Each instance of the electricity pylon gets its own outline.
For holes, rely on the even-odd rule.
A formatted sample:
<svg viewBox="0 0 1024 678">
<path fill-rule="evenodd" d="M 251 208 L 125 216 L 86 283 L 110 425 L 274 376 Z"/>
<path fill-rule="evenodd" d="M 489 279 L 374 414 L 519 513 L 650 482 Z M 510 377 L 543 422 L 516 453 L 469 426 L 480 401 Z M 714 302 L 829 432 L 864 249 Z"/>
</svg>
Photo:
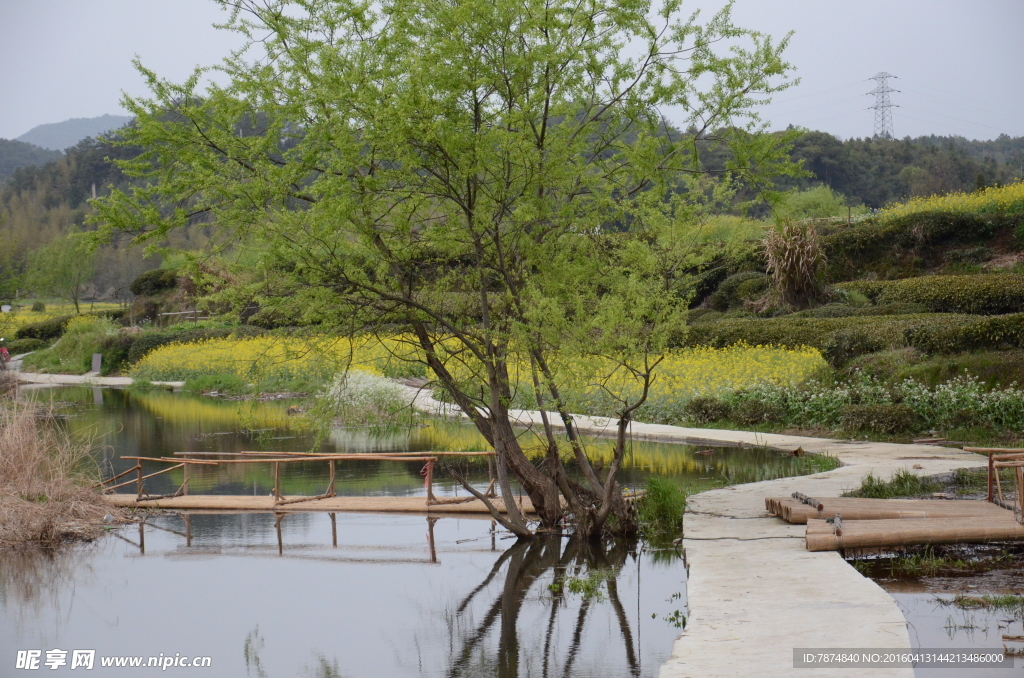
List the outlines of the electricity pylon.
<svg viewBox="0 0 1024 678">
<path fill-rule="evenodd" d="M 877 82 L 876 89 L 866 94 L 875 96 L 875 105 L 869 108 L 875 109 L 874 138 L 894 138 L 892 117 L 890 109 L 898 106 L 890 102 L 889 93 L 900 91 L 889 87 L 887 79 L 898 77 L 885 72 L 880 72 L 870 79 Z"/>
</svg>

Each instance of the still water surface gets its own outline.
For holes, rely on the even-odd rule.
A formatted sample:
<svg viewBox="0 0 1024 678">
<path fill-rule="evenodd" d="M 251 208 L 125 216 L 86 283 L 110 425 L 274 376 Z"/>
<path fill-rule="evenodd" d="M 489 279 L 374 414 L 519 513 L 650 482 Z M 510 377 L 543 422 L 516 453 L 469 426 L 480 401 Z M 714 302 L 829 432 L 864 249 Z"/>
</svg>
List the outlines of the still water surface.
<svg viewBox="0 0 1024 678">
<path fill-rule="evenodd" d="M 145 523 L 112 531 L 94 544 L 67 549 L 55 555 L 9 552 L 0 557 L 0 671 L 5 676 L 18 649 L 95 649 L 98 656 L 211 656 L 211 669 L 168 668 L 167 672 L 262 678 L 290 676 L 559 677 L 655 676 L 669 654 L 685 614 L 685 567 L 679 553 L 619 542 L 594 546 L 565 537 L 517 542 L 487 519 L 355 514 L 222 514 L 150 515 Z M 177 451 L 310 450 L 317 442 L 313 434 L 290 427 L 285 402 L 235 403 L 163 393 L 140 394 L 102 389 L 67 389 L 44 394 L 60 402 L 61 423 L 73 431 L 92 431 L 104 435 L 99 457 L 106 476 L 132 466 L 121 455 L 162 456 Z M 705 450 L 679 445 L 635 443 L 627 461 L 623 481 L 638 486 L 652 473 L 666 474 L 693 488 L 801 474 L 829 467 L 829 461 L 813 457 L 797 459 L 765 450 Z M 336 430 L 317 447 L 325 451 L 485 449 L 479 436 L 467 426 L 437 424 L 381 439 L 364 430 Z M 339 470 L 339 494 L 423 494 L 418 463 L 347 462 Z M 267 494 L 272 482 L 264 465 L 235 465 L 191 476 L 191 492 Z M 322 492 L 326 472 L 316 464 L 293 464 L 282 486 L 286 493 Z M 172 491 L 181 479 L 168 472 L 150 492 Z M 486 464 L 480 461 L 467 468 L 478 482 L 487 482 Z M 98 660 L 92 675 L 128 675 L 133 669 L 101 668 Z M 434 482 L 438 494 L 457 492 L 442 476 Z M 588 441 L 599 460 L 608 442 Z M 46 674 L 70 673 L 66 666 Z"/>
</svg>

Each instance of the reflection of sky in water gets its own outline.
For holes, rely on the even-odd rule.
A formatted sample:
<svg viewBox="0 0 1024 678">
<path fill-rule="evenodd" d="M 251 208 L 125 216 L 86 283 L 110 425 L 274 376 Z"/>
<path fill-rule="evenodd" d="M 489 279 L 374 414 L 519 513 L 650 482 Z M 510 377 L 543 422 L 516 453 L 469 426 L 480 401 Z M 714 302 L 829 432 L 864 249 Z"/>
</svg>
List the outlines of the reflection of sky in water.
<svg viewBox="0 0 1024 678">
<path fill-rule="evenodd" d="M 889 591 L 906 618 L 912 646 L 916 648 L 932 648 L 945 650 L 966 649 L 1002 650 L 1004 645 L 1010 648 L 1021 648 L 1024 643 L 1004 641 L 1003 635 L 1021 637 L 1024 633 L 1021 612 L 991 609 L 964 609 L 948 604 L 957 594 L 953 592 L 941 593 L 907 590 L 913 588 L 894 581 Z M 981 678 L 999 678 L 1020 677 L 1024 672 L 1021 666 L 1022 658 L 1015 658 L 1015 668 L 998 669 L 994 668 L 919 668 L 914 674 L 920 678 L 963 678 L 974 676 Z M 973 578 L 962 578 L 957 588 L 971 596 L 980 596 L 987 592 L 966 589 Z M 890 588 L 888 582 L 881 582 L 886 589 Z"/>
<path fill-rule="evenodd" d="M 650 554 L 612 548 L 593 553 L 566 539 L 530 545 L 492 533 L 490 520 L 440 519 L 430 528 L 425 517 L 337 514 L 337 548 L 332 547 L 332 527 L 328 514 L 292 514 L 281 521 L 281 557 L 273 514 L 192 515 L 187 547 L 183 517 L 157 516 L 144 531 L 145 555 L 139 551 L 139 527 L 129 526 L 91 546 L 71 548 L 55 559 L 6 558 L 0 561 L 0 665 L 11 667 L 16 649 L 96 649 L 98 654 L 164 655 L 211 655 L 213 676 L 288 676 L 563 676 L 573 655 L 569 675 L 587 677 L 656 676 L 679 631 L 663 618 L 686 604 L 668 597 L 684 590 L 685 569 L 678 558 L 656 564 Z M 581 595 L 566 593 L 560 602 L 548 588 L 558 566 L 618 570 L 614 585 L 602 584 L 600 597 L 587 602 Z M 246 671 L 244 650 L 247 638 L 265 673 Z M 97 669 L 91 675 L 127 675 L 125 669 Z M 578 653 L 571 651 L 578 628 Z"/>
</svg>

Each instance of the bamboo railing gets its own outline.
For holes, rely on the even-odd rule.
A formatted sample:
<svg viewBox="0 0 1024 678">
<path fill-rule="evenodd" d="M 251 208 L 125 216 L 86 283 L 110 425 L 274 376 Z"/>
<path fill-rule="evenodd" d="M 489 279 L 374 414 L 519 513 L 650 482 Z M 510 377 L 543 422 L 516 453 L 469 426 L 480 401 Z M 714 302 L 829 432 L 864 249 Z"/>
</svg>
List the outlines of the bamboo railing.
<svg viewBox="0 0 1024 678">
<path fill-rule="evenodd" d="M 122 456 L 121 459 L 137 461 L 135 466 L 98 484 L 106 492 L 135 483 L 137 491 L 137 501 L 161 499 L 188 495 L 191 466 L 217 466 L 225 464 L 273 463 L 274 485 L 273 494 L 276 506 L 336 497 L 336 462 L 357 460 L 362 461 L 391 461 L 424 462 L 421 472 L 424 477 L 428 505 L 461 503 L 474 500 L 473 496 L 461 498 L 437 498 L 433 492 L 434 465 L 440 457 L 465 457 L 474 456 L 493 457 L 496 452 L 427 452 L 350 453 L 346 454 L 293 452 L 240 451 L 236 452 L 175 452 L 169 457 Z M 281 464 L 311 461 L 324 461 L 328 463 L 328 484 L 324 493 L 317 495 L 287 498 L 280 492 Z M 173 494 L 151 496 L 145 489 L 144 480 L 180 468 L 184 469 L 183 482 Z M 156 472 L 143 476 L 142 462 L 167 463 L 173 465 Z M 490 481 L 484 496 L 495 497 L 495 482 L 493 462 L 488 459 Z M 127 475 L 136 472 L 136 478 L 114 485 L 106 485 Z"/>
</svg>

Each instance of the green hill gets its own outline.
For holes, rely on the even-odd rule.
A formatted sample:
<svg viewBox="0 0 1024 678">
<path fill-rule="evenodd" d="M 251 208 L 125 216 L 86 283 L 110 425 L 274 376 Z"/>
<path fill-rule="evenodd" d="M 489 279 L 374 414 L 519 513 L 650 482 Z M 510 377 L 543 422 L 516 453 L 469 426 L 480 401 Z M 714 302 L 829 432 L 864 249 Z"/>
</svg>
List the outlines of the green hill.
<svg viewBox="0 0 1024 678">
<path fill-rule="evenodd" d="M 46 149 L 32 144 L 14 140 L 0 139 L 0 184 L 11 176 L 20 167 L 44 165 L 48 162 L 56 160 L 61 157 L 61 152 Z"/>
</svg>

